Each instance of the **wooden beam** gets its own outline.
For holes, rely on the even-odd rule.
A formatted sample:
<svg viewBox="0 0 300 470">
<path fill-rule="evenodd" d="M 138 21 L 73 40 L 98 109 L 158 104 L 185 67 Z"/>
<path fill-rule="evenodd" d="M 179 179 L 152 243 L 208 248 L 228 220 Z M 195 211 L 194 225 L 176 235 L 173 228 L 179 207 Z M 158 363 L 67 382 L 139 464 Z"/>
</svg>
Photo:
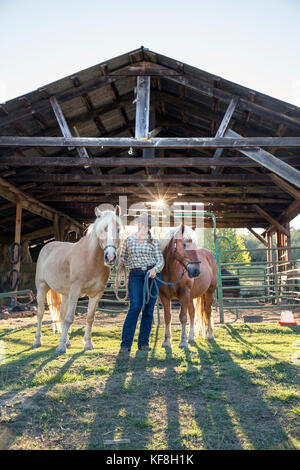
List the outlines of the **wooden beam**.
<svg viewBox="0 0 300 470">
<path fill-rule="evenodd" d="M 187 78 L 183 74 L 182 70 L 178 71 L 152 63 L 146 62 L 136 64 L 122 68 L 112 74 L 100 77 L 97 81 L 92 80 L 70 91 L 57 94 L 56 97 L 61 103 L 90 92 L 111 83 L 113 83 L 121 77 L 131 75 L 151 75 L 162 76 L 180 85 L 230 104 L 232 98 L 232 94 L 216 87 L 210 87 L 196 80 Z M 275 111 L 252 102 L 244 98 L 240 98 L 240 106 L 241 110 L 252 112 L 258 115 L 295 128 L 300 129 L 300 123 L 298 119 L 290 117 L 281 112 Z M 47 99 L 42 102 L 16 113 L 12 116 L 4 116 L 0 121 L 0 126 L 12 123 L 46 109 L 51 105 Z"/>
<path fill-rule="evenodd" d="M 249 185 L 243 186 L 227 186 L 223 185 L 218 187 L 218 194 L 230 194 L 237 195 L 242 201 L 241 194 L 245 194 L 246 199 L 248 194 L 255 195 L 262 194 L 266 196 L 280 195 L 281 199 L 285 195 L 279 187 L 268 185 Z M 187 194 L 211 194 L 216 195 L 216 188 L 209 186 L 185 186 L 181 184 L 171 184 L 164 187 L 163 194 L 167 195 L 180 193 Z M 64 185 L 55 187 L 56 193 L 65 194 L 103 194 L 104 189 L 98 185 L 93 186 L 89 185 L 77 184 L 73 186 L 68 186 Z M 36 194 L 42 194 L 46 192 L 52 193 L 53 189 L 53 185 L 47 184 L 46 183 L 42 185 L 35 185 L 32 191 Z M 126 194 L 131 191 L 136 191 L 137 189 L 136 185 L 130 186 L 123 186 L 119 188 L 120 194 Z M 110 193 L 115 191 L 115 186 L 111 185 L 105 185 L 105 191 Z"/>
<path fill-rule="evenodd" d="M 32 232 L 28 233 L 22 234 L 22 241 L 31 241 L 39 238 L 43 238 L 54 234 L 54 228 L 52 224 L 51 226 L 36 230 Z"/>
<path fill-rule="evenodd" d="M 254 160 L 272 172 L 280 176 L 284 179 L 298 187 L 300 187 L 300 171 L 294 168 L 268 152 L 262 149 L 237 149 L 242 153 L 248 157 Z M 234 137 L 239 138 L 239 134 L 230 129 L 226 133 L 229 139 Z"/>
<path fill-rule="evenodd" d="M 194 196 L 183 196 L 182 198 L 183 202 L 203 201 L 204 202 L 218 202 L 226 204 L 237 204 L 242 207 L 245 205 L 258 203 L 265 204 L 287 204 L 288 200 L 284 199 L 255 197 L 249 197 L 242 199 L 238 196 L 216 196 L 199 194 Z M 41 200 L 45 201 L 66 202 L 73 202 L 75 197 L 74 195 L 66 195 L 55 191 L 55 194 L 44 195 Z M 80 194 L 76 196 L 76 201 L 81 202 L 99 202 L 99 199 L 105 197 L 98 194 L 90 195 L 92 194 Z M 149 200 L 149 198 L 153 199 L 158 197 L 155 191 L 150 193 L 150 197 L 148 192 L 141 192 L 140 189 L 137 193 L 137 197 Z M 169 194 L 165 196 L 166 200 L 178 198 L 177 192 L 172 194 L 174 195 Z M 109 197 L 111 200 L 118 201 L 119 193 L 114 196 L 110 194 Z M 131 197 L 132 195 L 132 190 L 125 194 Z M 105 187 L 102 190 L 103 194 L 108 192 Z M 113 192 L 117 192 L 115 188 Z M 143 190 L 146 190 L 145 186 Z"/>
<path fill-rule="evenodd" d="M 93 157 L 88 159 L 88 166 L 93 167 L 169 167 L 194 167 L 205 168 L 210 167 L 213 158 L 201 157 L 190 157 L 183 155 L 180 157 L 173 157 L 161 158 L 157 157 L 144 159 L 137 157 Z M 0 167 L 9 165 L 15 167 L 37 166 L 50 167 L 81 167 L 86 166 L 86 159 L 79 158 L 71 156 L 69 157 L 26 157 L 26 159 L 14 156 L 8 157 L 4 157 L 0 156 Z M 220 158 L 213 161 L 215 166 L 244 167 L 256 167 L 260 164 L 246 158 Z"/>
<path fill-rule="evenodd" d="M 278 218 L 282 224 L 286 224 L 288 223 L 296 217 L 300 212 L 300 201 L 294 200 L 287 209 L 286 209 L 280 214 Z M 276 230 L 276 226 L 275 224 L 271 224 L 262 234 L 263 237 L 267 233 L 272 233 Z"/>
<path fill-rule="evenodd" d="M 233 174 L 223 175 L 180 175 L 176 174 L 162 175 L 139 175 L 138 180 L 139 182 L 148 183 L 158 182 L 174 184 L 181 183 L 207 183 L 211 182 L 230 183 L 248 184 L 249 183 L 266 183 L 271 181 L 268 175 L 250 175 L 234 173 Z M 123 183 L 131 183 L 136 184 L 137 180 L 137 176 L 125 174 L 123 175 L 98 175 L 62 174 L 36 174 L 32 172 L 29 174 L 22 174 L 22 176 L 18 178 L 16 176 L 15 181 L 23 183 L 24 181 L 39 182 L 48 182 L 64 184 L 67 183 L 98 183 L 100 182 L 116 184 Z"/>
<path fill-rule="evenodd" d="M 72 135 L 68 125 L 61 108 L 55 96 L 50 97 L 50 102 L 54 113 L 57 119 L 59 126 L 64 137 L 68 138 L 72 138 Z M 82 148 L 76 148 L 76 150 L 80 158 L 87 159 L 89 158 L 89 156 L 86 149 L 84 147 Z M 74 147 L 69 147 L 68 150 L 73 150 Z"/>
<path fill-rule="evenodd" d="M 266 211 L 256 204 L 254 204 L 253 207 L 257 212 L 269 222 L 273 225 L 279 230 L 285 234 L 288 235 L 288 233 L 286 229 L 276 220 L 269 214 Z"/>
<path fill-rule="evenodd" d="M 80 96 L 86 93 L 93 91 L 116 81 L 120 78 L 119 77 L 109 76 L 104 77 L 100 77 L 97 81 L 89 81 L 75 89 L 63 93 L 59 93 L 55 95 L 57 100 L 61 103 L 65 102 Z M 22 119 L 26 118 L 31 115 L 49 109 L 51 106 L 49 99 L 46 99 L 39 103 L 33 105 L 24 110 L 17 112 L 12 115 L 6 116 L 0 119 L 0 127 L 9 125 Z"/>
<path fill-rule="evenodd" d="M 289 148 L 300 147 L 300 137 L 228 137 L 218 138 L 202 137 L 180 138 L 157 137 L 155 138 L 141 138 L 117 137 L 113 138 L 83 137 L 74 137 L 70 138 L 60 137 L 30 137 L 8 136 L 0 136 L 0 147 L 67 147 L 71 146 L 78 147 L 86 147 L 137 148 L 207 148 L 215 149 L 220 148 L 227 148 L 240 149 L 262 147 L 271 147 Z M 228 130 L 227 134 L 234 131 Z M 250 158 L 254 158 L 252 152 Z"/>
<path fill-rule="evenodd" d="M 270 177 L 274 183 L 278 186 L 284 191 L 289 194 L 295 199 L 298 201 L 300 201 L 300 191 L 295 188 L 284 180 L 278 176 L 274 174 L 271 174 Z"/>
<path fill-rule="evenodd" d="M 300 129 L 300 123 L 299 119 L 293 118 L 288 116 L 283 113 L 264 107 L 244 98 L 240 98 L 239 107 L 242 111 L 247 111 L 279 123 L 281 123 L 293 128 Z M 229 104 L 233 95 L 230 93 L 215 87 L 210 87 L 193 79 L 189 79 L 184 76 L 169 76 L 165 78 L 174 82 L 180 85 L 183 85 L 192 90 L 210 97 L 213 97 Z"/>
<path fill-rule="evenodd" d="M 256 232 L 251 227 L 247 227 L 250 232 L 263 244 L 267 247 L 268 247 L 268 244 L 264 238 Z"/>
<path fill-rule="evenodd" d="M 222 137 L 224 136 L 229 125 L 234 112 L 236 108 L 239 101 L 239 97 L 238 96 L 234 96 L 231 100 L 223 118 L 216 134 L 215 137 Z M 221 157 L 223 150 L 224 149 L 220 148 L 215 151 L 213 158 L 215 159 L 215 160 Z"/>
<path fill-rule="evenodd" d="M 69 225 L 74 227 L 82 231 L 82 226 L 77 221 L 53 208 L 42 203 L 33 197 L 28 195 L 10 183 L 0 177 L 0 196 L 3 198 L 15 203 L 17 202 L 18 198 L 22 198 L 22 207 L 27 210 L 43 218 L 53 221 L 55 214 L 65 216 L 67 221 Z"/>
</svg>

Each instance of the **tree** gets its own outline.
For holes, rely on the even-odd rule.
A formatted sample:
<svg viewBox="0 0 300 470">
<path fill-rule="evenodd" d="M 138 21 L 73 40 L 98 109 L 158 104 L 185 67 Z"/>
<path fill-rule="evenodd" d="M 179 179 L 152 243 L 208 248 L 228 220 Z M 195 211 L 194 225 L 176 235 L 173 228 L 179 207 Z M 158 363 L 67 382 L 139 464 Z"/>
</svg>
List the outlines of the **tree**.
<svg viewBox="0 0 300 470">
<path fill-rule="evenodd" d="M 243 238 L 238 234 L 236 229 L 232 228 L 221 228 L 217 230 L 217 236 L 220 237 L 225 237 L 231 241 L 231 250 L 246 250 L 246 247 Z M 221 259 L 222 263 L 247 263 L 251 261 L 251 257 L 249 251 L 239 251 L 233 252 L 223 253 Z M 215 245 L 214 241 L 213 232 L 211 229 L 204 229 L 204 247 L 210 251 L 215 254 Z M 219 253 L 224 250 L 230 250 L 229 244 L 227 240 L 223 238 L 218 239 L 218 251 Z"/>
<path fill-rule="evenodd" d="M 251 254 L 251 258 L 252 262 L 266 262 L 267 260 L 267 254 L 266 250 L 264 251 L 256 251 L 254 250 L 261 249 L 266 249 L 265 245 L 258 240 L 254 235 L 250 234 L 249 235 L 243 234 L 241 236 L 247 249 L 249 249 L 249 250 Z"/>
</svg>

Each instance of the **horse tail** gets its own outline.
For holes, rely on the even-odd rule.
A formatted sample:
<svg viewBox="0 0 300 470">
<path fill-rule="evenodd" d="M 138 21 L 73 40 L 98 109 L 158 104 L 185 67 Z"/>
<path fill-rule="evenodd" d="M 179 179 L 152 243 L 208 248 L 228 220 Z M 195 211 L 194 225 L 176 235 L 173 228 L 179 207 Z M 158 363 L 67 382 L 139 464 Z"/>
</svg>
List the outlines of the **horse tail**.
<svg viewBox="0 0 300 470">
<path fill-rule="evenodd" d="M 52 319 L 53 333 L 58 332 L 58 333 L 62 333 L 62 328 L 60 310 L 61 305 L 62 301 L 62 295 L 51 289 L 50 289 L 47 294 L 47 301 Z"/>
<path fill-rule="evenodd" d="M 201 331 L 202 333 L 204 325 L 203 320 L 203 307 L 204 309 L 203 302 L 203 297 L 201 296 L 196 298 L 194 303 L 195 309 L 194 327 L 195 329 L 195 337 L 198 337 Z"/>
</svg>

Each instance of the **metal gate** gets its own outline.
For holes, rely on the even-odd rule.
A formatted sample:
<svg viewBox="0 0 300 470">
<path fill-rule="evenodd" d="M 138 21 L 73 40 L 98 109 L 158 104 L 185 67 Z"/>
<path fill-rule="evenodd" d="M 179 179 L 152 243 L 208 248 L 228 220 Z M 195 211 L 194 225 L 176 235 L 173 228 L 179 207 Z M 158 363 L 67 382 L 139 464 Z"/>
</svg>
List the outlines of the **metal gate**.
<svg viewBox="0 0 300 470">
<path fill-rule="evenodd" d="M 235 313 L 237 319 L 240 311 L 246 311 L 252 309 L 283 309 L 287 308 L 293 310 L 299 306 L 300 296 L 300 258 L 299 260 L 300 247 L 278 247 L 280 248 L 245 250 L 235 250 L 229 249 L 216 252 L 218 268 L 218 305 L 220 318 L 220 322 L 224 323 L 225 312 L 230 311 Z M 266 261 L 235 262 L 230 260 L 238 253 L 249 252 L 252 260 L 254 252 L 259 252 L 265 255 Z"/>
</svg>

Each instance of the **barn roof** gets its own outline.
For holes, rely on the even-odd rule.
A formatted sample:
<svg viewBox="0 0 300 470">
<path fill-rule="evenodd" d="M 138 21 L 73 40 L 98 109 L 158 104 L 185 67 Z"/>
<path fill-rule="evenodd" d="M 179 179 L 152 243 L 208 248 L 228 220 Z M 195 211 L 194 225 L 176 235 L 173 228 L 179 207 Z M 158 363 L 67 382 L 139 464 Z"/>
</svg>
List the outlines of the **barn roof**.
<svg viewBox="0 0 300 470">
<path fill-rule="evenodd" d="M 29 202 L 23 214 L 22 234 L 44 235 L 53 223 L 53 218 L 67 214 L 71 219 L 80 223 L 93 220 L 95 205 L 105 202 L 116 203 L 118 194 L 127 195 L 130 202 L 145 201 L 166 195 L 168 202 L 193 201 L 205 203 L 205 208 L 216 214 L 218 227 L 270 227 L 274 220 L 283 225 L 299 213 L 299 192 L 295 185 L 249 157 L 238 149 L 218 149 L 218 159 L 214 158 L 216 150 L 212 148 L 160 148 L 149 153 L 150 161 L 141 164 L 142 149 L 134 149 L 133 155 L 128 154 L 128 148 L 109 148 L 89 147 L 84 150 L 91 160 L 92 166 L 80 164 L 80 153 L 77 148 L 45 147 L 0 147 L 0 214 L 3 233 L 13 234 L 15 219 L 14 199 L 7 196 L 15 187 L 39 206 L 53 209 L 53 217 L 41 217 L 37 211 L 32 215 Z M 61 79 L 0 105 L 0 136 L 61 137 L 63 132 L 54 109 L 57 104 L 73 137 L 135 137 L 135 106 L 136 75 L 151 75 L 150 114 L 150 129 L 156 137 L 204 137 L 217 136 L 229 103 L 235 106 L 228 127 L 242 137 L 300 137 L 300 108 L 237 84 L 142 47 Z M 296 169 L 300 166 L 298 147 L 265 148 L 271 158 L 273 154 L 281 161 Z M 151 164 L 151 156 L 157 159 L 158 165 Z M 103 163 L 93 162 L 93 158 L 101 158 Z"/>
</svg>

